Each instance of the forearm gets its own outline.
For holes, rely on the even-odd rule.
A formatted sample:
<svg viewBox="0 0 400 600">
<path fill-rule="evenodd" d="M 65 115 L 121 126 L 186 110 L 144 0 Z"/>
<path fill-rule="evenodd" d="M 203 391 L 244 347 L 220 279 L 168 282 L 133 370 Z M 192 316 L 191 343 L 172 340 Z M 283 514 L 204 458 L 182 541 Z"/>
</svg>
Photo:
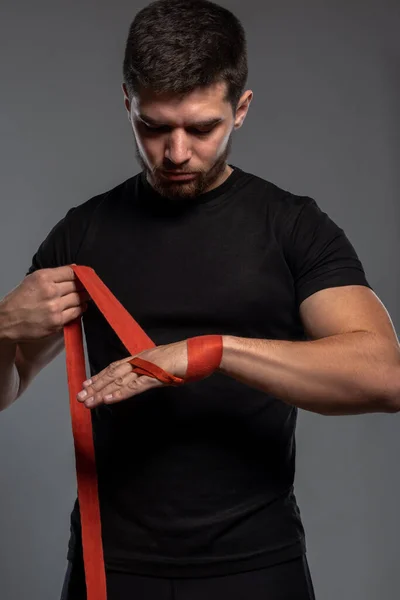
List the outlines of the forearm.
<svg viewBox="0 0 400 600">
<path fill-rule="evenodd" d="M 298 342 L 244 338 L 235 336 L 223 336 L 223 355 L 219 371 L 244 383 L 274 396 L 291 405 L 323 415 L 347 415 L 374 412 L 396 412 L 395 389 L 400 388 L 397 382 L 399 367 L 399 355 L 396 347 L 389 353 L 386 342 L 382 343 L 376 335 L 366 332 L 353 332 L 310 341 Z"/>
<path fill-rule="evenodd" d="M 15 360 L 17 348 L 17 344 L 12 342 L 5 338 L 5 333 L 0 320 L 0 411 L 4 410 L 15 401 L 18 395 L 20 380 L 18 371 L 15 364 Z"/>
</svg>

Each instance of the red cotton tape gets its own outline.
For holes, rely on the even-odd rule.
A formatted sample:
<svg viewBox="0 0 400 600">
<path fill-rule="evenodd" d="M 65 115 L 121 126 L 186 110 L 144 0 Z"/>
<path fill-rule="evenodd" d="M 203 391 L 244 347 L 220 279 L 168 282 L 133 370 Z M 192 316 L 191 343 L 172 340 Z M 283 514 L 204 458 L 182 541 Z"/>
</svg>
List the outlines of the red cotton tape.
<svg viewBox="0 0 400 600">
<path fill-rule="evenodd" d="M 87 600 L 107 600 L 106 579 L 103 550 L 96 464 L 91 417 L 91 411 L 83 404 L 78 402 L 76 397 L 86 379 L 81 316 L 64 326 L 64 336 L 72 429 L 74 441 L 78 494 L 81 519 L 83 555 L 87 595 Z M 130 355 L 136 355 L 147 349 L 155 347 L 154 343 L 98 276 L 91 267 L 74 264 L 70 265 L 76 276 L 126 348 Z M 211 375 L 220 365 L 223 347 L 221 335 L 211 334 L 187 339 L 188 361 L 187 373 L 184 379 L 175 376 L 165 371 L 156 365 L 137 356 L 130 361 L 135 372 L 155 378 L 168 385 L 181 385 L 188 382 L 197 381 Z"/>
<path fill-rule="evenodd" d="M 185 378 L 185 382 L 191 382 L 200 380 L 210 375 L 220 366 L 223 350 L 222 336 L 214 334 L 192 337 L 187 340 L 188 360 L 188 366 Z"/>
</svg>

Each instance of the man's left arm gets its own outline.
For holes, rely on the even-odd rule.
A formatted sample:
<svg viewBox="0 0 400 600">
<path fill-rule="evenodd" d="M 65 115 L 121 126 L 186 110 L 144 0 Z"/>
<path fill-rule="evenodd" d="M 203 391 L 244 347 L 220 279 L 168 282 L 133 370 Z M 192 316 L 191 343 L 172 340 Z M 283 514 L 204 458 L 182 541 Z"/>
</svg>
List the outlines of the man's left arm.
<svg viewBox="0 0 400 600">
<path fill-rule="evenodd" d="M 293 406 L 324 415 L 350 415 L 379 412 L 391 413 L 400 411 L 400 348 L 398 339 L 390 317 L 381 301 L 371 289 L 360 284 L 322 289 L 302 301 L 299 309 L 302 322 L 309 341 L 287 341 L 246 338 L 228 335 L 223 337 L 223 357 L 218 371 L 243 383 L 266 392 Z"/>
</svg>

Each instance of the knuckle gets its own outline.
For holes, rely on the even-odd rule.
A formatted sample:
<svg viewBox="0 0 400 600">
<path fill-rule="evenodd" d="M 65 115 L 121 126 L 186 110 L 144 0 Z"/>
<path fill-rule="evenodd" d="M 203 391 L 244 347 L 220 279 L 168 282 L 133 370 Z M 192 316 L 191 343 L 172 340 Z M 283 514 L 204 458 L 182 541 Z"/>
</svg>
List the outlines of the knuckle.
<svg viewBox="0 0 400 600">
<path fill-rule="evenodd" d="M 47 280 L 43 280 L 45 281 L 40 282 L 40 291 L 42 295 L 45 299 L 52 299 L 58 296 L 57 292 L 57 288 L 55 284 L 52 282 Z"/>
<path fill-rule="evenodd" d="M 60 319 L 60 310 L 59 303 L 55 299 L 48 301 L 47 306 L 47 311 L 49 315 L 51 323 L 52 322 L 58 322 Z"/>
<path fill-rule="evenodd" d="M 52 299 L 47 301 L 47 308 L 48 312 L 53 313 L 59 312 L 58 311 L 58 302 L 54 299 Z"/>
<path fill-rule="evenodd" d="M 90 390 L 92 390 L 96 391 L 102 388 L 103 386 L 103 381 L 101 377 L 98 378 L 94 379 L 92 377 L 92 383 L 84 389 Z"/>
<path fill-rule="evenodd" d="M 117 391 L 112 392 L 112 398 L 104 399 L 104 403 L 107 404 L 111 404 L 117 399 L 121 397 L 121 393 L 119 390 Z"/>
<path fill-rule="evenodd" d="M 49 312 L 48 317 L 48 321 L 49 325 L 54 327 L 58 327 L 63 324 L 62 323 L 62 316 L 59 310 L 53 309 Z"/>
<path fill-rule="evenodd" d="M 48 292 L 52 290 L 54 290 L 55 286 L 54 282 L 50 279 L 48 274 L 46 270 L 40 270 L 34 273 L 38 276 L 36 278 L 38 286 L 40 287 L 42 291 Z"/>
<path fill-rule="evenodd" d="M 47 281 L 48 277 L 48 273 L 46 269 L 37 269 L 39 270 L 35 271 L 33 275 L 35 279 L 36 279 L 39 281 Z"/>
</svg>

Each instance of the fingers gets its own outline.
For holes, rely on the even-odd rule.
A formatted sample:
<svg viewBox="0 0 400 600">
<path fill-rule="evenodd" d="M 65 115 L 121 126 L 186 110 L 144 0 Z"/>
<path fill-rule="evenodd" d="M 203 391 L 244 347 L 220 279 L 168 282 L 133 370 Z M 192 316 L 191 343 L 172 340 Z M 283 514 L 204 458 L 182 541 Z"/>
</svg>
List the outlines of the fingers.
<svg viewBox="0 0 400 600">
<path fill-rule="evenodd" d="M 109 375 L 96 380 L 93 384 L 86 387 L 83 393 L 78 394 L 78 400 L 85 403 L 86 406 L 93 408 L 103 403 L 108 404 L 126 399 L 133 395 L 137 384 L 138 374 L 131 372 L 110 379 Z"/>
<path fill-rule="evenodd" d="M 85 288 L 75 274 L 74 270 L 69 266 L 60 267 L 49 269 L 42 269 L 39 271 L 42 278 L 49 283 L 57 284 L 57 292 L 60 297 L 68 295 L 75 292 L 83 293 L 86 301 L 91 298 Z"/>
<path fill-rule="evenodd" d="M 52 269 L 40 269 L 30 276 L 36 278 L 36 285 L 42 296 L 47 299 L 56 300 L 58 297 L 63 299 L 62 309 L 65 309 L 77 306 L 83 302 L 91 301 L 91 297 L 82 284 L 75 276 L 75 274 L 70 267 L 60 267 Z M 74 278 L 69 278 L 70 273 L 74 274 Z"/>
<path fill-rule="evenodd" d="M 118 378 L 107 385 L 93 396 L 93 402 L 88 404 L 102 404 L 100 403 L 110 404 L 127 399 L 132 396 L 133 396 L 139 385 L 139 376 L 133 372 L 123 377 Z"/>
<path fill-rule="evenodd" d="M 83 303 L 87 303 L 91 299 L 90 295 L 86 292 L 74 292 L 67 295 L 63 296 L 60 300 L 63 309 L 67 309 L 73 307 L 75 307 Z"/>
<path fill-rule="evenodd" d="M 61 283 L 67 281 L 71 281 L 78 280 L 74 271 L 70 266 L 66 265 L 67 266 L 58 267 L 51 269 L 47 270 L 52 271 L 51 275 L 54 282 L 57 283 Z"/>
<path fill-rule="evenodd" d="M 59 308 L 61 313 L 61 317 L 64 324 L 68 316 L 77 314 L 77 316 L 82 313 L 82 310 L 87 308 L 87 304 L 88 300 L 84 297 L 77 293 L 73 293 L 63 297 L 57 301 L 61 304 L 59 304 Z M 76 318 L 73 315 L 72 318 Z"/>
<path fill-rule="evenodd" d="M 57 292 L 61 297 L 76 292 L 83 292 L 88 295 L 88 293 L 82 284 L 77 280 L 75 281 L 65 281 L 57 283 Z"/>
<path fill-rule="evenodd" d="M 84 389 L 77 395 L 77 400 L 85 404 L 86 407 L 93 408 L 101 404 L 110 404 L 124 400 L 153 387 L 161 386 L 162 384 L 155 378 L 139 375 L 132 371 L 131 365 L 124 360 L 110 364 L 107 368 L 91 378 L 90 384 L 83 386 Z"/>
<path fill-rule="evenodd" d="M 75 308 L 88 302 L 91 301 L 91 297 L 82 284 L 76 277 L 74 272 L 70 267 L 66 267 L 66 273 L 68 278 L 69 271 L 73 273 L 74 277 L 72 280 L 64 280 L 57 282 L 57 277 L 60 277 L 64 271 L 65 267 L 56 268 L 57 274 L 54 280 L 57 284 L 57 291 L 59 295 L 63 300 L 63 305 L 62 309 L 65 310 L 71 308 Z M 62 270 L 61 275 L 60 270 Z"/>
<path fill-rule="evenodd" d="M 88 392 L 88 396 L 99 391 L 111 382 L 118 379 L 121 385 L 122 383 L 122 379 L 127 375 L 132 373 L 132 367 L 129 363 L 125 362 L 119 361 L 112 363 L 105 369 L 96 375 L 92 376 L 91 379 L 92 383 L 88 386 L 85 386 L 85 390 Z"/>
<path fill-rule="evenodd" d="M 61 317 L 61 327 L 62 327 L 77 318 L 81 316 L 85 311 L 87 307 L 85 304 L 84 304 L 77 307 L 68 309 L 63 311 Z"/>
</svg>

